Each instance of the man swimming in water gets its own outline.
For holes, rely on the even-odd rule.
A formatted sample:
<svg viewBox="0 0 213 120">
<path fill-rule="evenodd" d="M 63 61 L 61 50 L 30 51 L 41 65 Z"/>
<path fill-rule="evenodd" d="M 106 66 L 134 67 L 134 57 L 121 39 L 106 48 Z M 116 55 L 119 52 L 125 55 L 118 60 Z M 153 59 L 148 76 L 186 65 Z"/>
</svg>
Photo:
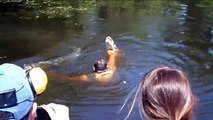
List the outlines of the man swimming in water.
<svg viewBox="0 0 213 120">
<path fill-rule="evenodd" d="M 116 57 L 118 57 L 120 56 L 120 52 L 116 45 L 115 45 L 113 40 L 112 38 L 108 36 L 105 41 L 107 52 L 107 57 L 108 61 L 107 61 L 103 58 L 98 58 L 95 62 L 93 67 L 93 71 L 95 72 L 89 74 L 85 74 L 77 76 L 69 76 L 62 74 L 50 72 L 47 72 L 47 74 L 50 78 L 51 77 L 63 80 L 78 81 L 89 81 L 87 82 L 94 81 L 105 82 L 110 81 L 113 77 L 117 68 L 116 65 Z"/>
</svg>

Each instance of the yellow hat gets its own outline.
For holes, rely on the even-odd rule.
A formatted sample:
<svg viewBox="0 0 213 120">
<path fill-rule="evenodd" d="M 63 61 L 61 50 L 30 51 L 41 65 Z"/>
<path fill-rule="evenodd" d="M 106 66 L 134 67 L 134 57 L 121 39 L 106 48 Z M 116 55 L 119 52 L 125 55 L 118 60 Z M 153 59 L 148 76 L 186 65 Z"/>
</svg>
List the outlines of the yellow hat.
<svg viewBox="0 0 213 120">
<path fill-rule="evenodd" d="M 36 67 L 32 69 L 29 71 L 29 73 L 32 85 L 33 86 L 36 93 L 36 95 L 38 95 L 42 93 L 44 90 L 45 92 L 46 86 L 47 88 L 48 79 L 46 74 L 40 67 Z"/>
</svg>

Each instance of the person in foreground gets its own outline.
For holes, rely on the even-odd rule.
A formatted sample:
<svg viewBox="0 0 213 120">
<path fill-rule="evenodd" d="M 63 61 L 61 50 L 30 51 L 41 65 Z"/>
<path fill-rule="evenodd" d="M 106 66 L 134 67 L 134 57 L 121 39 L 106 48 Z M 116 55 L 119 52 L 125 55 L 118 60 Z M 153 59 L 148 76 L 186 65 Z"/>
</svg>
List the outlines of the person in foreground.
<svg viewBox="0 0 213 120">
<path fill-rule="evenodd" d="M 188 80 L 187 78 L 182 71 L 168 67 L 160 67 L 155 69 L 154 69 L 147 73 L 145 76 L 141 86 L 142 98 L 142 107 L 141 109 L 144 116 L 149 120 L 188 120 L 192 119 L 192 112 L 194 107 L 196 103 L 196 98 L 193 94 Z"/>
<path fill-rule="evenodd" d="M 113 76 L 117 68 L 116 65 L 117 56 L 118 57 L 120 56 L 120 52 L 116 45 L 115 45 L 113 40 L 112 38 L 108 36 L 105 41 L 107 52 L 108 61 L 107 61 L 103 58 L 98 58 L 95 62 L 93 67 L 93 71 L 95 72 L 89 74 L 85 74 L 77 76 L 67 76 L 62 74 L 50 72 L 47 72 L 47 76 L 57 78 L 62 80 L 79 81 L 86 81 L 91 82 L 93 81 L 106 82 L 112 79 Z"/>
<path fill-rule="evenodd" d="M 69 108 L 63 105 L 52 103 L 45 105 L 39 106 L 38 107 L 36 102 L 35 101 L 36 97 L 42 93 L 46 88 L 48 82 L 47 77 L 44 71 L 40 68 L 39 67 L 28 70 L 23 69 L 15 64 L 6 63 L 1 65 L 0 66 L 0 120 L 60 120 L 69 120 Z"/>
</svg>

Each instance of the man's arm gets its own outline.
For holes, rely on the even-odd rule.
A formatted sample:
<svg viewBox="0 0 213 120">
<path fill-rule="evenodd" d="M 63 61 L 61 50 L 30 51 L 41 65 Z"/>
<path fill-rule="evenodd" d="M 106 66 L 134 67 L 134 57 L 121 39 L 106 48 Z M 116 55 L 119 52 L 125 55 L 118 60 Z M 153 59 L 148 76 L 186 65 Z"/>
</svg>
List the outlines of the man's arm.
<svg viewBox="0 0 213 120">
<path fill-rule="evenodd" d="M 117 68 L 116 63 L 116 57 L 118 56 L 119 52 L 120 51 L 108 50 L 107 50 L 108 64 L 108 66 L 111 70 L 116 71 Z"/>
<path fill-rule="evenodd" d="M 109 36 L 107 36 L 105 40 L 105 43 L 107 51 L 108 62 L 108 66 L 111 70 L 116 71 L 117 68 L 116 63 L 117 57 L 121 57 L 119 56 L 121 55 L 119 50 L 115 44 L 113 39 Z"/>
<path fill-rule="evenodd" d="M 62 74 L 59 73 L 47 72 L 48 77 L 56 78 L 61 80 L 74 81 L 89 81 L 88 76 L 83 74 L 84 75 L 74 76 L 69 76 Z"/>
</svg>

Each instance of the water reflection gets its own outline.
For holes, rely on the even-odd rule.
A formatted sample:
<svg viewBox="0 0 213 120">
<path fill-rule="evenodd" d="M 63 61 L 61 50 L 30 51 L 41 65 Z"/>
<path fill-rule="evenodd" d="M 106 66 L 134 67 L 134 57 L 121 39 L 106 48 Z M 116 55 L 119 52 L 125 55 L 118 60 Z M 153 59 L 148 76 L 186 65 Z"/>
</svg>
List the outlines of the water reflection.
<svg viewBox="0 0 213 120">
<path fill-rule="evenodd" d="M 100 5 L 95 13 L 80 13 L 76 12 L 73 19 L 58 19 L 27 21 L 7 21 L 1 22 L 0 27 L 1 42 L 0 47 L 0 62 L 13 62 L 20 65 L 27 63 L 37 63 L 41 62 L 48 63 L 58 63 L 47 66 L 49 70 L 62 73 L 69 75 L 87 73 L 92 72 L 91 66 L 96 58 L 105 54 L 104 38 L 109 35 L 113 37 L 117 45 L 122 51 L 124 57 L 119 61 L 119 65 L 115 81 L 108 84 L 94 84 L 70 82 L 61 81 L 56 79 L 50 79 L 49 85 L 46 92 L 38 99 L 39 103 L 55 102 L 67 105 L 70 109 L 70 118 L 75 120 L 84 119 L 88 120 L 97 119 L 107 120 L 122 119 L 126 116 L 130 108 L 130 104 L 133 98 L 131 96 L 126 105 L 122 111 L 118 113 L 118 111 L 132 91 L 139 83 L 146 72 L 155 67 L 167 65 L 181 69 L 188 75 L 193 89 L 199 100 L 198 106 L 195 112 L 196 119 L 203 119 L 208 120 L 212 119 L 213 95 L 213 85 L 212 81 L 213 75 L 213 45 L 212 20 L 206 11 L 212 11 L 211 6 L 205 5 L 201 2 L 187 2 L 183 3 L 174 1 L 152 2 L 148 1 L 134 2 L 120 6 L 115 2 L 110 1 Z M 133 114 L 130 115 L 130 119 L 136 120 L 141 119 L 136 105 Z M 78 49 L 81 51 L 75 54 Z"/>
</svg>

